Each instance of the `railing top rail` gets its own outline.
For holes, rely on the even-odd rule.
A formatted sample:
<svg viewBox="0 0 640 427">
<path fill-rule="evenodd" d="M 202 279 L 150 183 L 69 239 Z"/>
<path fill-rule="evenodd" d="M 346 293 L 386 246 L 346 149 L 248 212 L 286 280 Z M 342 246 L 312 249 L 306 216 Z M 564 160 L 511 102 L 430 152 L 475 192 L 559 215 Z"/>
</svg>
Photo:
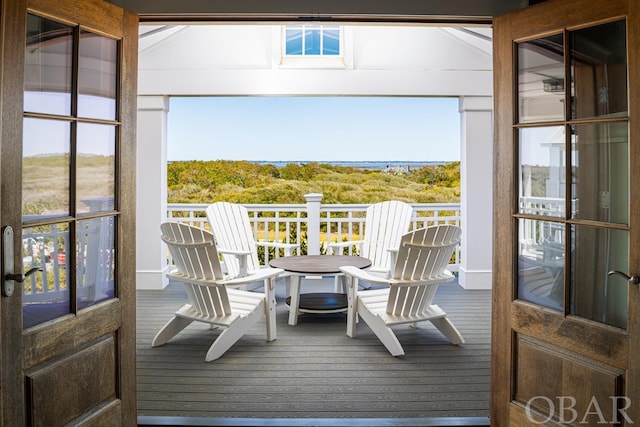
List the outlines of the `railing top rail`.
<svg viewBox="0 0 640 427">
<path fill-rule="evenodd" d="M 249 209 L 258 210 L 295 210 L 306 209 L 307 203 L 299 204 L 241 204 Z M 426 210 L 430 210 L 438 208 L 449 209 L 455 209 L 460 207 L 460 203 L 409 203 L 415 209 Z M 343 210 L 366 209 L 371 203 L 363 204 L 321 204 L 321 209 L 326 210 Z M 182 203 L 170 203 L 166 205 L 170 209 L 179 208 L 185 210 L 205 210 L 208 204 Z"/>
<path fill-rule="evenodd" d="M 292 204 L 241 204 L 242 206 L 253 209 L 268 209 L 272 210 L 279 209 L 300 209 L 306 207 L 306 203 Z M 167 203 L 168 208 L 175 208 L 177 207 L 187 209 L 200 209 L 204 210 L 210 205 L 207 203 Z"/>
</svg>

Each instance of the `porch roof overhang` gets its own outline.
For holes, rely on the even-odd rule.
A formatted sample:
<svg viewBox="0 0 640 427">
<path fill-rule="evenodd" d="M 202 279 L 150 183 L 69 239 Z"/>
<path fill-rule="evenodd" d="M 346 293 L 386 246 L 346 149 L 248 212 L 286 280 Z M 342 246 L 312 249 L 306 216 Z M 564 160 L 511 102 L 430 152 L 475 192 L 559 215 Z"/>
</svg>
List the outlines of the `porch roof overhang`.
<svg viewBox="0 0 640 427">
<path fill-rule="evenodd" d="M 269 95 L 348 96 L 492 96 L 492 47 L 491 30 L 488 26 L 466 27 L 345 25 L 343 35 L 343 51 L 339 61 L 326 66 L 322 64 L 303 65 L 287 63 L 282 52 L 282 24 L 232 24 L 213 24 L 160 26 L 156 25 L 140 25 L 138 94 L 143 95 L 182 96 L 261 96 Z"/>
<path fill-rule="evenodd" d="M 212 2 L 208 0 L 113 0 L 112 2 L 138 14 L 143 21 L 163 21 L 180 19 L 189 21 L 219 19 L 249 20 L 282 19 L 297 19 L 304 20 L 325 19 L 361 21 L 414 20 L 446 23 L 457 22 L 489 22 L 493 16 L 510 12 L 542 0 L 439 0 L 431 1 L 409 0 L 392 1 L 384 0 L 369 1 L 339 0 L 317 1 L 282 0 L 265 1 L 257 0 L 225 0 Z"/>
</svg>

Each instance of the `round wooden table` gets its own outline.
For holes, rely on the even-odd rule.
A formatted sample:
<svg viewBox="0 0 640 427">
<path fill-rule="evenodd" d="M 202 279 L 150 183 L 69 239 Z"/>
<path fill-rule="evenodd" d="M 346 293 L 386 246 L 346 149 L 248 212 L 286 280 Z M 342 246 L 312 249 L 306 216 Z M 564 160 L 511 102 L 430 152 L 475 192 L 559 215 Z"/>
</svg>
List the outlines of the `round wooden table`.
<svg viewBox="0 0 640 427">
<path fill-rule="evenodd" d="M 371 266 L 371 260 L 357 256 L 331 255 L 309 255 L 305 256 L 296 256 L 275 258 L 268 263 L 271 267 L 283 269 L 291 275 L 290 295 L 285 302 L 289 305 L 289 325 L 297 324 L 298 313 L 329 313 L 346 311 L 348 306 L 347 295 L 343 293 L 312 293 L 300 294 L 300 276 L 315 275 L 321 276 L 334 275 L 345 278 L 340 269 L 343 266 L 354 266 L 358 268 L 367 268 Z"/>
</svg>

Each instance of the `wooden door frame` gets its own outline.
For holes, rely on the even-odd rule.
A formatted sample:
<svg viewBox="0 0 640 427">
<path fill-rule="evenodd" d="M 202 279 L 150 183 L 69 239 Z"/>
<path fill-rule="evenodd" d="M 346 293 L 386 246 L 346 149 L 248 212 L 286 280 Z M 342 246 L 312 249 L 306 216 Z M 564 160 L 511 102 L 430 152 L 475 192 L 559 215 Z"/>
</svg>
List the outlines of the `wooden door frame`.
<svg viewBox="0 0 640 427">
<path fill-rule="evenodd" d="M 118 77 L 120 133 L 116 151 L 118 170 L 116 174 L 116 205 L 120 213 L 116 229 L 116 273 L 117 293 L 116 298 L 80 313 L 70 320 L 32 328 L 25 333 L 22 329 L 22 292 L 15 292 L 13 296 L 0 298 L 0 321 L 2 326 L 0 364 L 3 397 L 0 408 L 0 419 L 3 425 L 15 425 L 17 419 L 27 423 L 24 399 L 24 368 L 40 362 L 43 353 L 49 350 L 55 352 L 67 345 L 78 347 L 97 339 L 110 328 L 115 329 L 117 370 L 116 393 L 120 408 L 115 411 L 105 411 L 96 422 L 117 423 L 111 425 L 137 425 L 136 405 L 135 278 L 135 216 L 136 200 L 134 172 L 136 165 L 137 65 L 138 19 L 136 15 L 103 0 L 85 0 L 61 3 L 44 0 L 1 0 L 2 34 L 0 44 L 2 63 L 0 70 L 1 88 L 0 146 L 2 159 L 10 159 L 12 167 L 7 169 L 7 160 L 3 162 L 5 167 L 0 169 L 1 176 L 0 191 L 3 196 L 0 213 L 3 226 L 10 225 L 15 233 L 14 249 L 16 266 L 22 266 L 21 246 L 22 214 L 21 200 L 24 64 L 26 14 L 30 10 L 84 26 L 99 33 L 115 34 L 122 38 L 119 56 L 122 72 Z M 111 314 L 120 319 L 116 324 L 101 324 L 100 319 L 111 319 Z M 93 322 L 88 329 L 81 323 L 90 317 Z M 104 21 L 116 22 L 113 27 L 101 26 Z M 109 20 L 101 20 L 100 15 L 109 16 Z"/>
<path fill-rule="evenodd" d="M 515 274 L 517 240 L 515 222 L 512 216 L 517 210 L 517 186 L 515 170 L 519 168 L 513 143 L 516 139 L 516 130 L 512 127 L 517 121 L 514 105 L 517 101 L 516 77 L 517 71 L 511 60 L 514 56 L 514 41 L 534 34 L 557 33 L 563 27 L 578 27 L 585 22 L 593 23 L 610 21 L 612 16 L 627 18 L 627 34 L 629 109 L 629 138 L 630 159 L 640 159 L 640 147 L 638 143 L 640 132 L 640 56 L 637 51 L 640 44 L 640 3 L 634 0 L 587 1 L 583 0 L 549 0 L 540 4 L 495 18 L 494 23 L 494 213 L 493 272 L 491 390 L 491 404 L 490 417 L 494 426 L 509 426 L 512 409 L 511 401 L 514 394 L 514 380 L 511 370 L 516 357 L 513 342 L 516 326 L 512 311 L 512 302 L 516 296 L 517 278 Z M 620 357 L 626 360 L 626 355 L 640 346 L 639 314 L 640 292 L 637 286 L 629 288 L 629 319 L 636 319 L 628 325 L 626 340 L 619 343 Z M 640 268 L 640 198 L 630 197 L 630 213 L 629 256 L 630 273 L 637 274 Z M 637 190 L 640 186 L 640 174 L 630 167 L 630 188 Z M 626 385 L 626 393 L 634 396 L 640 396 L 640 384 L 636 381 Z M 521 17 L 523 13 L 527 16 L 527 27 L 514 25 L 513 18 L 516 14 Z M 551 324 L 556 321 L 557 314 L 550 312 L 540 316 L 539 320 Z M 637 358 L 629 358 L 631 372 L 640 372 L 640 362 Z M 640 421 L 640 409 L 636 404 L 629 413 L 636 422 Z M 575 348 L 586 348 L 590 343 L 569 342 Z M 550 342 L 563 340 L 562 335 L 549 337 Z M 565 319 L 562 326 L 571 327 Z M 557 24 L 562 20 L 562 27 Z"/>
<path fill-rule="evenodd" d="M 19 14 L 25 15 L 26 7 L 26 0 L 2 0 L 1 25 L 2 30 L 0 42 L 2 46 L 1 87 L 0 150 L 0 160 L 6 158 L 22 158 L 22 118 L 24 70 L 24 61 L 19 62 L 14 59 L 24 55 L 25 37 L 25 19 L 14 19 Z M 21 325 L 22 313 L 21 305 L 14 302 L 22 297 L 21 293 L 16 292 L 12 297 L 0 297 L 0 324 L 2 333 L 0 337 L 0 376 L 6 379 L 1 382 L 2 387 L 20 390 L 24 388 L 22 378 L 14 373 L 22 370 L 22 328 L 7 328 L 3 325 L 15 324 L 19 318 Z M 15 230 L 22 229 L 20 187 L 22 170 L 20 162 L 12 170 L 0 166 L 0 192 L 2 199 L 0 206 L 0 217 L 3 226 L 10 226 Z M 3 398 L 0 403 L 0 419 L 3 425 L 8 425 L 9 421 L 22 418 L 24 410 L 22 393 L 2 393 Z M 14 265 L 21 265 L 20 251 L 15 251 Z"/>
</svg>

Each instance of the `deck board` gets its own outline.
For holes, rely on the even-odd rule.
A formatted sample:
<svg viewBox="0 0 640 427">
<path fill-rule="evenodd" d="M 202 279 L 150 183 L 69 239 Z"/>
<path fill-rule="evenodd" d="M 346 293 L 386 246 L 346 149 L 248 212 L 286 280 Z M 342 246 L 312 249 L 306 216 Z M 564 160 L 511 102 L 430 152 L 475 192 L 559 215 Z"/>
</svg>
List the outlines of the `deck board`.
<svg viewBox="0 0 640 427">
<path fill-rule="evenodd" d="M 219 331 L 195 322 L 165 345 L 155 348 L 149 347 L 153 336 L 187 298 L 179 284 L 170 284 L 166 289 L 155 291 L 146 290 L 137 292 L 137 359 L 138 415 L 164 417 L 280 418 L 419 418 L 442 417 L 487 417 L 489 412 L 491 291 L 466 291 L 456 284 L 441 285 L 435 300 L 448 314 L 465 338 L 466 344 L 454 347 L 428 322 L 420 324 L 418 331 L 404 325 L 393 327 L 407 355 L 393 358 L 364 323 L 359 322 L 355 340 L 346 336 L 345 315 L 341 313 L 321 315 L 302 314 L 296 327 L 287 324 L 288 308 L 284 303 L 284 286 L 279 282 L 277 290 L 277 341 L 265 342 L 265 322 L 258 323 L 221 358 L 208 364 L 204 362 L 205 353 Z M 322 286 L 332 286 L 332 280 L 303 285 L 303 292 L 322 291 Z"/>
</svg>

